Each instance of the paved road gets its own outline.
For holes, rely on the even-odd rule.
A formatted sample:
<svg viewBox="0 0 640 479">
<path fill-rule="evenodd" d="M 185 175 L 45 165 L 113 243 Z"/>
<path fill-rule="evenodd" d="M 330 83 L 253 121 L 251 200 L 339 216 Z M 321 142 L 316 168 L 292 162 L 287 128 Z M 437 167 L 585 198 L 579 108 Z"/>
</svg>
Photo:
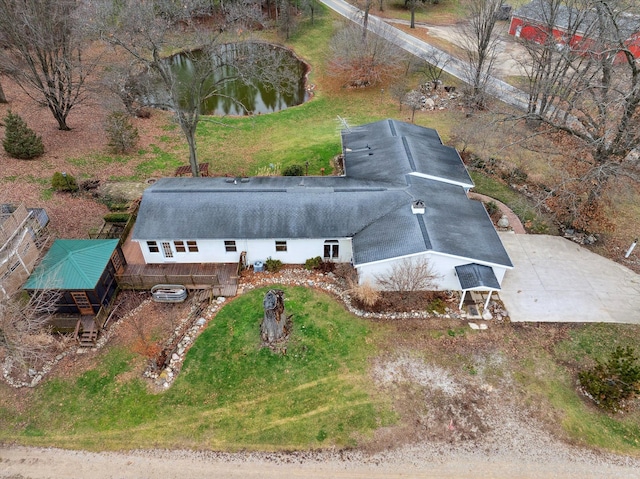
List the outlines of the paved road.
<svg viewBox="0 0 640 479">
<path fill-rule="evenodd" d="M 443 71 L 465 82 L 467 77 L 466 72 L 468 67 L 466 63 L 434 47 L 429 44 L 410 35 L 386 23 L 378 17 L 370 14 L 369 18 L 368 29 L 385 38 L 397 46 L 414 55 L 426 61 L 433 58 L 436 54 L 442 58 L 446 59 Z M 487 93 L 519 109 L 526 111 L 528 103 L 526 93 L 495 77 L 489 77 L 487 87 Z M 341 15 L 362 25 L 363 12 L 357 8 L 342 0 L 319 0 L 324 4 Z"/>
</svg>

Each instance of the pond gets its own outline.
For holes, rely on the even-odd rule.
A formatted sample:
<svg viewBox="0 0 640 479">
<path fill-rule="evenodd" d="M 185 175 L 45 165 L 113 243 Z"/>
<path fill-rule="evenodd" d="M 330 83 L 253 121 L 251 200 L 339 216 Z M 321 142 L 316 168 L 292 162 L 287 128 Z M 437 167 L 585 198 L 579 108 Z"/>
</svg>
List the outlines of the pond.
<svg viewBox="0 0 640 479">
<path fill-rule="evenodd" d="M 178 84 L 181 107 L 185 108 L 190 102 L 192 93 L 202 78 L 202 89 L 200 105 L 200 113 L 206 115 L 239 115 L 271 113 L 301 104 L 309 98 L 306 86 L 307 65 L 296 57 L 292 51 L 276 45 L 257 42 L 243 42 L 222 45 L 213 52 L 199 50 L 179 53 L 166 59 Z M 147 95 L 148 104 L 157 104 L 161 93 L 158 91 L 151 95 Z"/>
</svg>

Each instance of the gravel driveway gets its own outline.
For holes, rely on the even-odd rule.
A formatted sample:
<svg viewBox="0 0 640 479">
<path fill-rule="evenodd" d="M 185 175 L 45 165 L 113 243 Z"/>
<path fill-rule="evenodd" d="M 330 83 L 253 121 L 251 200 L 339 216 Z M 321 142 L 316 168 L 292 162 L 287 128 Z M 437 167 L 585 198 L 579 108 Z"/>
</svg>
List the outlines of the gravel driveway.
<svg viewBox="0 0 640 479">
<path fill-rule="evenodd" d="M 545 479 L 586 479 L 590 478 L 631 479 L 640 477 L 640 464 L 634 460 L 603 456 L 570 449 L 550 443 L 534 457 L 479 448 L 474 450 L 454 450 L 422 444 L 371 456 L 365 456 L 356 452 L 245 454 L 225 454 L 202 451 L 139 451 L 128 453 L 93 453 L 81 451 L 16 447 L 0 448 L 0 479 L 59 479 L 80 478 L 103 479 L 136 479 L 161 477 L 165 479 L 198 479 L 210 477 L 218 479 L 271 478 L 303 479 L 318 478 L 444 478 Z M 526 449 L 528 444 L 522 444 L 522 449 Z"/>
</svg>

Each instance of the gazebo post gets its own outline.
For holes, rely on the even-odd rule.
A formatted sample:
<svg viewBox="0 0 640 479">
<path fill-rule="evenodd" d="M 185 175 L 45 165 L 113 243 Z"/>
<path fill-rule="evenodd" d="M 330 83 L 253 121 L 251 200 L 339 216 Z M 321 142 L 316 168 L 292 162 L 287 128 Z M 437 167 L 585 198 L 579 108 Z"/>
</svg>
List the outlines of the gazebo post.
<svg viewBox="0 0 640 479">
<path fill-rule="evenodd" d="M 484 310 L 487 310 L 491 297 L 491 295 L 493 291 L 491 290 L 489 290 L 487 298 L 484 305 Z"/>
<path fill-rule="evenodd" d="M 462 305 L 463 305 L 467 290 L 463 290 L 463 292 L 459 306 L 459 309 L 462 309 Z"/>
</svg>

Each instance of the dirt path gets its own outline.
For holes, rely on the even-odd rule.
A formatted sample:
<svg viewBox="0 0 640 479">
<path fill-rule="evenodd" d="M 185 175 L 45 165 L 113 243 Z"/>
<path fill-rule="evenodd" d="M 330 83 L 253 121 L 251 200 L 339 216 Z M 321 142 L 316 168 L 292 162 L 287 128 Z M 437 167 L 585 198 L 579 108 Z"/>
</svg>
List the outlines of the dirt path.
<svg viewBox="0 0 640 479">
<path fill-rule="evenodd" d="M 453 452 L 437 451 L 424 444 L 372 456 L 363 456 L 357 453 L 243 454 L 225 454 L 202 452 L 170 451 L 148 451 L 128 453 L 93 453 L 78 451 L 16 447 L 0 448 L 0 478 L 25 479 L 88 478 L 95 479 L 172 478 L 189 479 L 209 477 L 224 479 L 255 477 L 266 478 L 388 478 L 428 477 L 451 478 L 555 478 L 560 479 L 609 478 L 640 478 L 638 464 L 621 464 L 606 457 L 560 457 L 554 449 L 550 448 L 548 457 L 529 460 L 518 457 L 488 456 L 480 452 Z"/>
</svg>

